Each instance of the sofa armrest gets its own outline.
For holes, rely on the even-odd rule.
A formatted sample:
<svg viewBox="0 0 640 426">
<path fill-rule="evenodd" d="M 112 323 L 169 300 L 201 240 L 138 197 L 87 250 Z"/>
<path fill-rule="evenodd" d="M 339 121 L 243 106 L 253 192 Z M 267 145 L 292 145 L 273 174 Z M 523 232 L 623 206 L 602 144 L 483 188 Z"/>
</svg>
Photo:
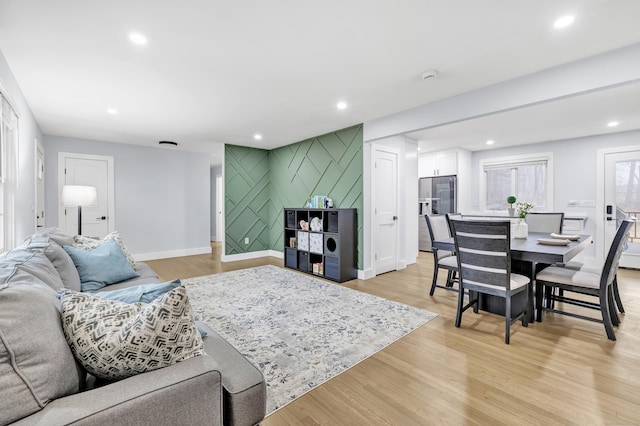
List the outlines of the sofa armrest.
<svg viewBox="0 0 640 426">
<path fill-rule="evenodd" d="M 187 424 L 194 425 L 222 425 L 222 394 L 221 377 L 217 363 L 209 355 L 203 355 L 180 362 L 167 367 L 138 375 L 94 389 L 65 397 L 52 401 L 42 410 L 18 421 L 15 425 L 60 425 L 64 424 L 85 425 L 100 425 L 107 424 L 130 425 Z"/>
</svg>

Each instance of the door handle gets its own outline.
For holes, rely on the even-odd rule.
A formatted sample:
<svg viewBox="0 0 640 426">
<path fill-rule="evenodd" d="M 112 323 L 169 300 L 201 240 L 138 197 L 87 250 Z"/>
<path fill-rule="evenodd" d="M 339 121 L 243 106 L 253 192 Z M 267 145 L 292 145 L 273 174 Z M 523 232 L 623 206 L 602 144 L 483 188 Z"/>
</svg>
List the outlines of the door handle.
<svg viewBox="0 0 640 426">
<path fill-rule="evenodd" d="M 393 216 L 393 218 L 392 218 L 394 221 L 398 219 L 398 217 L 397 216 Z"/>
<path fill-rule="evenodd" d="M 100 216 L 102 217 L 97 217 L 96 220 L 106 220 L 106 216 Z"/>
</svg>

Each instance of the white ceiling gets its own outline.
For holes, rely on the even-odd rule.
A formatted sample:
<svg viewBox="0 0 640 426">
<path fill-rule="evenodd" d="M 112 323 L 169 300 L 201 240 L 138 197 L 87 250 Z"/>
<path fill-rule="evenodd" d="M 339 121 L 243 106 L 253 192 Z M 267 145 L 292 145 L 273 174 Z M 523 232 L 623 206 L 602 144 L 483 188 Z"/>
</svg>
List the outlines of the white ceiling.
<svg viewBox="0 0 640 426">
<path fill-rule="evenodd" d="M 455 148 L 463 148 L 473 151 L 500 148 L 510 146 L 574 138 L 629 130 L 640 129 L 640 82 L 626 85 L 516 109 L 464 121 L 405 134 L 410 138 L 418 140 L 420 149 L 424 152 Z M 614 127 L 607 126 L 612 122 L 620 123 Z M 494 141 L 492 145 L 486 144 L 488 140 Z"/>
<path fill-rule="evenodd" d="M 177 140 L 181 149 L 208 152 L 216 163 L 222 143 L 271 148 L 287 144 L 620 47 L 640 42 L 640 0 L 542 0 L 525 2 L 509 0 L 395 0 L 363 0 L 310 2 L 297 0 L 251 0 L 228 2 L 205 0 L 112 0 L 106 3 L 83 0 L 1 0 L 0 5 L 0 49 L 5 56 L 44 134 L 153 146 L 160 140 Z M 485 137 L 514 144 L 574 137 L 576 131 L 598 133 L 605 115 L 615 115 L 604 106 L 633 108 L 637 114 L 638 85 L 536 106 L 411 134 L 415 138 L 428 138 L 430 146 L 460 146 L 483 150 Z M 561 31 L 553 29 L 553 21 L 564 14 L 575 14 L 575 24 Z M 127 37 L 133 30 L 144 34 L 148 40 L 147 46 L 134 46 Z M 420 74 L 429 69 L 438 69 L 439 78 L 423 82 Z M 637 116 L 634 125 L 624 120 L 616 131 L 640 128 Z M 590 100 L 604 109 L 584 112 Z M 338 100 L 349 103 L 345 110 L 336 110 Z M 106 109 L 117 108 L 118 115 L 108 115 Z M 255 132 L 263 135 L 261 142 L 253 139 Z"/>
</svg>

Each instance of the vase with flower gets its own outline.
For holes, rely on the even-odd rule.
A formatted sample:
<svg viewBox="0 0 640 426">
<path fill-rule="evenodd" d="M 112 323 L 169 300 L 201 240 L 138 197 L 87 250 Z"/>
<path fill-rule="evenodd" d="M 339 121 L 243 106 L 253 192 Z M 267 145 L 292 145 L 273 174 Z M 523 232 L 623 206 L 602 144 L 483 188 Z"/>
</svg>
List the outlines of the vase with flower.
<svg viewBox="0 0 640 426">
<path fill-rule="evenodd" d="M 534 207 L 533 204 L 526 202 L 516 202 L 516 211 L 518 218 L 517 222 L 513 225 L 513 237 L 516 238 L 526 239 L 528 236 L 528 226 L 525 220 L 526 216 L 532 209 Z"/>
</svg>

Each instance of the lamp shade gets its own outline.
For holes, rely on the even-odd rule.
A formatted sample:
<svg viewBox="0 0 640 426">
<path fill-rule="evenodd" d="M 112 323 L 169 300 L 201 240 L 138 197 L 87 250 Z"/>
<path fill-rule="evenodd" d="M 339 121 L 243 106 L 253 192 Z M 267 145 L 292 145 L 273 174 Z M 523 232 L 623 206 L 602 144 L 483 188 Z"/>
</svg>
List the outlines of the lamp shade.
<svg viewBox="0 0 640 426">
<path fill-rule="evenodd" d="M 96 187 L 91 186 L 69 185 L 64 185 L 62 189 L 61 198 L 61 205 L 66 206 L 97 206 L 97 192 Z"/>
</svg>

